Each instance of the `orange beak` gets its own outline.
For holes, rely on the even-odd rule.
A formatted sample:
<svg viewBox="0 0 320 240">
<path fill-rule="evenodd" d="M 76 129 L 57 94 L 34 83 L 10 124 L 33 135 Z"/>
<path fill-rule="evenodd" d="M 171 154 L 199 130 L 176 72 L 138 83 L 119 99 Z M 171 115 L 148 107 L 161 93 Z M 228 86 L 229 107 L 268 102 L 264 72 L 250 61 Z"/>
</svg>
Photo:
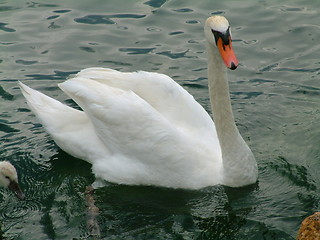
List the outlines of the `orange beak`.
<svg viewBox="0 0 320 240">
<path fill-rule="evenodd" d="M 227 67 L 232 70 L 236 69 L 238 65 L 238 61 L 232 48 L 232 42 L 230 36 L 229 39 L 229 44 L 227 45 L 224 44 L 222 38 L 219 38 L 217 42 L 217 46 L 221 55 L 222 58 L 226 66 Z"/>
</svg>

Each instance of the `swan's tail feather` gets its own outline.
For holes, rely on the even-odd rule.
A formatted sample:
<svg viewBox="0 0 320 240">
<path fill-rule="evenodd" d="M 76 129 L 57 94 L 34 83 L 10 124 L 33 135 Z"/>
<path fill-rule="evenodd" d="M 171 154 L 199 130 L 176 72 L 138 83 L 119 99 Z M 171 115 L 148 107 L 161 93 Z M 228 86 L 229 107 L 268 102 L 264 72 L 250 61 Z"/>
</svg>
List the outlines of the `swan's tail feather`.
<svg viewBox="0 0 320 240">
<path fill-rule="evenodd" d="M 80 114 L 81 112 L 77 110 L 67 106 L 56 100 L 40 92 L 35 90 L 20 82 L 19 81 L 19 86 L 23 94 L 26 99 L 29 106 L 33 112 L 40 120 L 45 126 L 51 135 L 52 130 L 55 131 L 63 126 L 60 126 L 65 123 L 61 120 L 66 118 L 66 121 L 69 121 L 67 115 L 71 115 L 74 116 L 74 114 Z M 59 119 L 59 121 L 55 120 Z"/>
<path fill-rule="evenodd" d="M 91 137 L 90 138 L 90 133 L 93 129 L 91 122 L 83 112 L 70 107 L 42 93 L 31 88 L 20 82 L 19 85 L 23 94 L 26 99 L 28 104 L 32 111 L 37 117 L 43 125 L 47 132 L 51 135 L 53 139 L 60 148 L 77 158 L 88 159 L 86 148 L 94 142 L 100 141 Z M 79 139 L 82 139 L 83 144 L 79 144 Z M 85 139 L 84 136 L 88 136 Z"/>
</svg>

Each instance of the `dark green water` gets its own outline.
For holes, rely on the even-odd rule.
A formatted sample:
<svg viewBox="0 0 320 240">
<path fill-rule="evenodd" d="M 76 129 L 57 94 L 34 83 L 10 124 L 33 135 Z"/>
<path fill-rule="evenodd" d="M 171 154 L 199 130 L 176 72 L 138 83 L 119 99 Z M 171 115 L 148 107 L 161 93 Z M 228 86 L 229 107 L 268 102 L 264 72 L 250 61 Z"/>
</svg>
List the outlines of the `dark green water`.
<svg viewBox="0 0 320 240">
<path fill-rule="evenodd" d="M 96 204 L 100 209 L 99 223 L 103 239 L 295 239 L 299 225 L 303 218 L 319 210 L 320 156 L 320 110 L 319 48 L 320 28 L 320 1 L 274 0 L 215 1 L 211 0 L 187 1 L 171 0 L 130 1 L 120 0 L 105 1 L 93 0 L 89 1 L 67 0 L 33 2 L 29 1 L 5 0 L 0 2 L 0 158 L 11 162 L 17 167 L 21 184 L 27 196 L 27 201 L 19 201 L 8 191 L 1 189 L 0 200 L 0 219 L 3 235 L 8 239 L 87 239 L 85 187 L 94 181 L 89 164 L 69 156 L 57 147 L 28 108 L 17 86 L 18 80 L 53 97 L 72 104 L 56 85 L 81 69 L 93 66 L 103 66 L 125 71 L 144 70 L 166 73 L 183 86 L 209 111 L 209 104 L 206 79 L 206 60 L 203 43 L 203 22 L 210 14 L 224 14 L 232 26 L 235 50 L 241 65 L 236 71 L 229 71 L 232 102 L 238 127 L 256 156 L 259 168 L 259 182 L 254 186 L 238 189 L 215 186 L 197 191 L 186 191 L 148 187 L 108 186 L 95 191 Z"/>
</svg>

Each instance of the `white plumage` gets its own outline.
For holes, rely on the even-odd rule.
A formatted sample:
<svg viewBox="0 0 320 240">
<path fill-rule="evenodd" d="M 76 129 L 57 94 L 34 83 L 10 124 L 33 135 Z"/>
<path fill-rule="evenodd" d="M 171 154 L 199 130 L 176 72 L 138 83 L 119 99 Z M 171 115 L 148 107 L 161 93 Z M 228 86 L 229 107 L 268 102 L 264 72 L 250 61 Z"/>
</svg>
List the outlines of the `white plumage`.
<svg viewBox="0 0 320 240">
<path fill-rule="evenodd" d="M 20 199 L 25 199 L 25 196 L 20 187 L 18 181 L 18 177 L 16 169 L 10 162 L 5 161 L 1 161 L 0 164 L 0 186 L 6 188 L 10 190 Z"/>
<path fill-rule="evenodd" d="M 129 73 L 124 73 L 104 68 L 89 68 L 81 71 L 73 78 L 62 83 L 58 86 L 81 107 L 83 111 L 76 110 L 53 99 L 20 83 L 22 91 L 33 111 L 43 124 L 45 128 L 60 148 L 72 155 L 90 162 L 96 177 L 115 183 L 135 185 L 152 185 L 176 188 L 183 188 L 196 189 L 217 184 L 225 184 L 231 186 L 241 186 L 255 182 L 257 177 L 256 163 L 250 150 L 241 137 L 236 128 L 232 133 L 234 137 L 230 144 L 235 144 L 236 148 L 227 148 L 238 152 L 226 154 L 220 144 L 215 125 L 210 117 L 188 92 L 166 75 L 141 71 Z M 217 24 L 217 19 L 221 21 L 220 17 L 210 17 L 206 23 L 205 30 L 211 28 L 212 23 Z M 206 37 L 211 48 L 216 48 L 213 33 L 210 40 Z M 220 80 L 227 82 L 223 73 L 226 68 L 222 66 Z M 219 25 L 219 29 L 228 29 L 228 23 L 225 19 L 224 26 Z M 217 58 L 221 58 L 218 51 L 209 54 Z M 240 159 L 228 159 L 230 155 Z M 227 104 L 221 108 L 232 108 Z M 219 68 L 213 73 L 219 75 Z M 219 111 L 215 111 L 214 116 L 219 115 Z M 214 80 L 209 75 L 209 82 Z M 225 165 L 224 154 L 227 159 Z"/>
</svg>

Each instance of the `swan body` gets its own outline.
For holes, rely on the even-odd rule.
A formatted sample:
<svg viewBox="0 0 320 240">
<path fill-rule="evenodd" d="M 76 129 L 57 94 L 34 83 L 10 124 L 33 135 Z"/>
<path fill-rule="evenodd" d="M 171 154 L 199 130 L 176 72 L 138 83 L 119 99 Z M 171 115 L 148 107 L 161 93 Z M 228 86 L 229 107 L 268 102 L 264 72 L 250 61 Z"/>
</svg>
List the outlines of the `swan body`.
<svg viewBox="0 0 320 240">
<path fill-rule="evenodd" d="M 10 163 L 6 161 L 2 161 L 1 163 L 0 161 L 0 186 L 3 187 L 7 188 L 13 192 L 14 192 L 16 196 L 20 199 L 24 199 L 26 197 L 25 196 L 20 187 L 18 183 L 17 171 L 16 170 L 14 166 Z"/>
<path fill-rule="evenodd" d="M 134 185 L 152 185 L 175 188 L 198 189 L 203 187 L 221 184 L 236 187 L 254 183 L 257 179 L 257 167 L 256 162 L 251 151 L 240 135 L 235 125 L 231 107 L 226 72 L 226 66 L 234 70 L 238 64 L 232 49 L 228 22 L 223 16 L 212 16 L 205 23 L 205 33 L 207 41 L 209 84 L 210 96 L 215 123 L 204 109 L 194 99 L 189 93 L 169 77 L 163 74 L 141 71 L 129 73 L 105 68 L 90 68 L 82 70 L 74 77 L 60 84 L 59 87 L 81 107 L 82 111 L 67 106 L 21 83 L 20 87 L 30 107 L 59 147 L 71 155 L 89 162 L 96 177 L 114 183 Z"/>
</svg>

